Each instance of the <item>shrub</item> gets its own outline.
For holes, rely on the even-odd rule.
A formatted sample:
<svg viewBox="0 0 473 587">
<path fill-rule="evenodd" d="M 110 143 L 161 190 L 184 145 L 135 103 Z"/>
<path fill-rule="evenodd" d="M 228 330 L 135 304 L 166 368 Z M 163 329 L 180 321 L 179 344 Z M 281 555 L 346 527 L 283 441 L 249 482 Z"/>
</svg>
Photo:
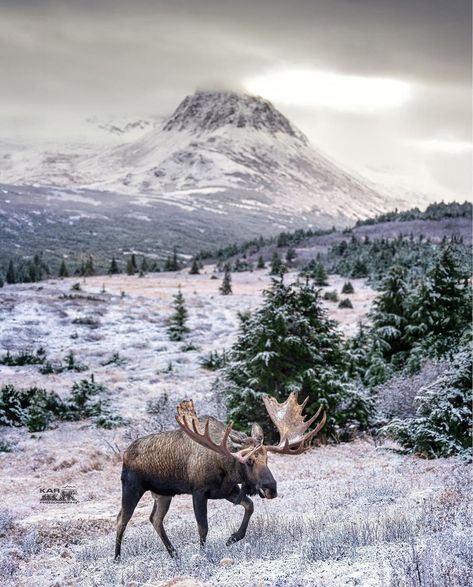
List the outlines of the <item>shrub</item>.
<svg viewBox="0 0 473 587">
<path fill-rule="evenodd" d="M 224 350 L 220 353 L 217 351 L 212 351 L 207 355 L 201 358 L 200 365 L 204 368 L 212 371 L 220 369 L 225 366 L 226 362 L 226 351 Z"/>
<path fill-rule="evenodd" d="M 200 347 L 193 343 L 189 342 L 181 346 L 180 351 L 183 352 L 197 351 L 200 350 Z"/>
<path fill-rule="evenodd" d="M 353 294 L 354 292 L 354 288 L 351 282 L 349 281 L 347 282 L 345 282 L 342 288 L 341 293 L 344 294 Z"/>
<path fill-rule="evenodd" d="M 52 392 L 48 392 L 44 389 L 33 387 L 26 389 L 18 389 L 11 385 L 4 385 L 0 391 L 0 425 L 16 427 L 25 426 L 32 432 L 40 431 L 46 429 L 53 418 L 63 417 L 65 413 L 64 405 L 58 395 Z"/>
<path fill-rule="evenodd" d="M 346 309 L 352 309 L 353 307 L 353 305 L 350 299 L 348 298 L 343 298 L 338 305 L 339 308 Z"/>
<path fill-rule="evenodd" d="M 78 317 L 72 320 L 72 324 L 83 325 L 87 326 L 96 327 L 100 324 L 98 320 L 92 317 Z"/>
<path fill-rule="evenodd" d="M 323 295 L 323 299 L 327 301 L 338 302 L 338 294 L 336 290 L 331 290 L 333 291 L 325 291 Z"/>
<path fill-rule="evenodd" d="M 446 457 L 457 454 L 464 455 L 472 455 L 471 438 L 472 404 L 472 356 L 468 350 L 457 354 L 449 370 L 432 384 L 421 389 L 416 399 L 418 405 L 417 410 L 417 417 L 402 421 L 398 419 L 394 420 L 385 428 L 402 446 L 406 452 L 418 454 L 428 457 Z"/>
<path fill-rule="evenodd" d="M 45 349 L 41 347 L 35 352 L 25 351 L 21 351 L 16 355 L 11 355 L 9 350 L 0 360 L 0 364 L 11 366 L 21 366 L 30 365 L 43 364 L 46 358 L 46 354 Z"/>
<path fill-rule="evenodd" d="M 115 365 L 122 365 L 125 361 L 125 359 L 121 357 L 119 353 L 115 351 L 110 358 L 101 363 L 102 366 L 106 366 L 114 364 Z"/>
<path fill-rule="evenodd" d="M 0 391 L 0 425 L 16 427 L 26 426 L 31 433 L 46 430 L 53 420 L 77 420 L 91 417 L 97 425 L 108 428 L 122 424 L 122 419 L 111 412 L 108 401 L 103 399 L 102 395 L 106 391 L 105 387 L 95 382 L 92 375 L 90 381 L 85 379 L 73 385 L 71 396 L 63 401 L 55 392 L 49 392 L 44 389 L 33 387 L 26 389 L 18 389 L 11 385 L 4 385 Z"/>
<path fill-rule="evenodd" d="M 72 349 L 66 356 L 63 360 L 63 363 L 54 365 L 49 361 L 45 362 L 43 366 L 38 370 L 41 374 L 45 375 L 61 373 L 65 371 L 83 372 L 89 369 L 87 365 L 77 362 L 76 361 Z"/>
</svg>

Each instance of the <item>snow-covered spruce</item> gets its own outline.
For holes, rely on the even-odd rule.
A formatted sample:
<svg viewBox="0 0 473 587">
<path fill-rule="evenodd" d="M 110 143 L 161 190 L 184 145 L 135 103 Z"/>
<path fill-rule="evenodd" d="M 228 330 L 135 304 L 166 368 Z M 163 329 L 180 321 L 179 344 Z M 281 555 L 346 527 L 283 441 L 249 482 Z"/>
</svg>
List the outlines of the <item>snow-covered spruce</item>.
<svg viewBox="0 0 473 587">
<path fill-rule="evenodd" d="M 421 389 L 416 399 L 418 405 L 416 417 L 405 420 L 395 419 L 388 425 L 384 430 L 390 433 L 399 441 L 406 451 L 429 457 L 446 457 L 457 454 L 472 457 L 471 427 L 472 419 L 472 357 L 470 351 L 466 350 L 456 355 L 449 370 L 432 384 Z"/>
</svg>

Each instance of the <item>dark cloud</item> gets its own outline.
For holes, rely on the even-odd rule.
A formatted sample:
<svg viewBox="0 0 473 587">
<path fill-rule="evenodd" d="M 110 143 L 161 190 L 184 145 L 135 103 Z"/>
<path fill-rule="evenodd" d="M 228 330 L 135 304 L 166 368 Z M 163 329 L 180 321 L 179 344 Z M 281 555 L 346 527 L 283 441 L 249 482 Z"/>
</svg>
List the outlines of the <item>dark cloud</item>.
<svg viewBox="0 0 473 587">
<path fill-rule="evenodd" d="M 391 77 L 409 81 L 419 89 L 400 121 L 395 114 L 390 124 L 381 123 L 387 144 L 438 135 L 469 141 L 471 125 L 471 0 L 133 0 L 56 0 L 0 0 L 0 70 L 2 74 L 2 91 L 0 95 L 0 122 L 12 117 L 43 116 L 53 120 L 56 115 L 113 113 L 135 115 L 164 114 L 172 110 L 183 96 L 199 88 L 241 88 L 246 79 L 280 68 L 302 67 L 362 75 Z M 293 109 L 291 113 L 312 137 L 332 123 L 332 133 L 344 133 L 339 115 Z M 365 143 L 378 134 L 380 122 L 354 116 L 343 123 L 353 129 L 364 128 Z M 360 151 L 369 153 L 369 144 L 365 144 Z M 330 134 L 326 129 L 320 138 Z"/>
</svg>

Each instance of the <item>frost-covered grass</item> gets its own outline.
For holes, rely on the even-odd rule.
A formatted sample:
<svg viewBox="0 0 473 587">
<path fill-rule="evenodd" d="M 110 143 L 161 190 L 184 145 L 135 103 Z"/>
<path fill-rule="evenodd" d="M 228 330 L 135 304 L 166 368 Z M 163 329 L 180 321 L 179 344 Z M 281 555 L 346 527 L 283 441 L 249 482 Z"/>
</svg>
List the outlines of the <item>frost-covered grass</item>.
<svg viewBox="0 0 473 587">
<path fill-rule="evenodd" d="M 404 459 L 361 443 L 356 447 L 340 447 L 333 450 L 321 449 L 304 458 L 305 462 L 297 467 L 296 479 L 288 475 L 291 464 L 286 458 L 285 478 L 280 484 L 281 498 L 272 504 L 257 499 L 255 514 L 245 540 L 229 548 L 225 547 L 225 541 L 239 521 L 242 511 L 227 504 L 213 504 L 210 513 L 210 537 L 205 551 L 199 551 L 195 526 L 190 513 L 176 517 L 172 507 L 167 524 L 169 534 L 181 553 L 177 561 L 169 558 L 150 524 L 132 525 L 125 538 L 122 562 L 112 562 L 113 536 L 109 535 L 75 548 L 76 561 L 69 572 L 68 578 L 80 578 L 83 585 L 119 585 L 134 581 L 147 584 L 176 576 L 186 576 L 215 585 L 241 586 L 262 585 L 416 585 L 469 586 L 472 559 L 469 532 L 471 513 L 468 509 L 468 468 L 458 462 L 449 466 L 444 462 L 434 474 L 423 463 L 417 468 L 415 459 Z M 347 464 L 351 453 L 355 458 L 355 466 L 330 477 L 330 456 Z M 316 462 L 327 457 L 317 481 Z M 359 451 L 370 453 L 361 470 Z M 304 464 L 313 466 L 313 470 L 304 469 Z M 423 481 L 431 485 L 423 488 Z"/>
<path fill-rule="evenodd" d="M 191 276 L 186 272 L 135 277 L 88 278 L 80 293 L 70 291 L 75 279 L 27 285 L 7 286 L 0 291 L 0 351 L 13 353 L 45 347 L 49 360 L 57 364 L 72 350 L 77 361 L 90 367 L 84 374 L 71 371 L 42 375 L 37 365 L 0 366 L 0 385 L 10 383 L 20 387 L 40 386 L 64 396 L 75 382 L 93 373 L 96 381 L 109 388 L 112 407 L 130 423 L 116 430 L 99 430 L 88 421 L 61 423 L 47 431 L 32 435 L 25 429 L 0 428 L 0 444 L 10 452 L 0 452 L 0 583 L 19 587 L 147 585 L 162 585 L 179 576 L 217 586 L 365 586 L 374 587 L 467 586 L 471 552 L 468 528 L 471 522 L 468 506 L 471 489 L 468 465 L 456 458 L 428 461 L 398 454 L 365 441 L 317 448 L 299 457 L 270 457 L 270 466 L 278 483 L 279 498 L 269 501 L 255 497 L 255 513 L 244 541 L 227 548 L 224 543 L 241 521 L 243 510 L 224 501 L 209 503 L 209 541 L 205 552 L 200 552 L 190 496 L 175 497 L 166 520 L 167 533 L 181 554 L 177 562 L 169 558 L 148 519 L 152 506 L 150 496 L 143 497 L 125 533 L 121 563 L 112 563 L 115 521 L 120 505 L 120 453 L 134 437 L 173 426 L 174 404 L 186 397 L 193 397 L 200 412 L 221 415 L 222 406 L 209 390 L 218 373 L 202 367 L 202 359 L 233 344 L 238 327 L 238 312 L 256 307 L 261 301 L 261 290 L 271 282 L 266 271 L 233 274 L 233 296 L 219 295 L 220 279 L 212 280 L 209 268 L 206 274 Z M 354 280 L 353 310 L 339 310 L 333 302 L 325 302 L 334 318 L 341 320 L 344 333 L 355 333 L 358 320 L 365 315 L 375 294 L 359 280 Z M 169 341 L 165 329 L 178 283 L 182 288 L 189 312 L 189 335 L 184 343 Z M 39 505 L 40 487 L 76 486 L 79 503 L 69 506 Z M 340 291 L 344 279 L 330 276 L 328 289 Z M 397 390 L 386 389 L 379 394 L 391 410 L 390 395 Z M 82 317 L 94 319 L 94 326 L 85 320 L 73 321 Z"/>
</svg>

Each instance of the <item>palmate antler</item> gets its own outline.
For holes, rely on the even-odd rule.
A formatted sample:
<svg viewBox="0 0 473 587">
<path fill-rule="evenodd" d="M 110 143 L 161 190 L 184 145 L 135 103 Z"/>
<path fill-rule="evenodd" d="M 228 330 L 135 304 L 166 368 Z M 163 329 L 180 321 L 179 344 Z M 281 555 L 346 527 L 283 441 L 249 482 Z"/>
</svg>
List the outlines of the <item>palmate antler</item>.
<svg viewBox="0 0 473 587">
<path fill-rule="evenodd" d="M 232 457 L 243 463 L 247 462 L 250 457 L 261 447 L 261 443 L 254 446 L 245 448 L 236 452 L 231 452 L 228 447 L 227 443 L 232 431 L 232 424 L 229 424 L 225 429 L 222 439 L 219 444 L 213 441 L 209 433 L 210 418 L 206 419 L 203 432 L 200 429 L 200 423 L 192 400 L 184 400 L 177 407 L 176 421 L 186 433 L 191 438 L 200 445 L 212 450 L 217 453 L 227 457 Z"/>
<path fill-rule="evenodd" d="M 292 392 L 284 403 L 279 403 L 275 398 L 268 396 L 263 398 L 266 409 L 271 419 L 278 430 L 280 437 L 279 445 L 267 446 L 267 451 L 283 454 L 290 454 L 295 455 L 303 453 L 309 448 L 311 439 L 322 429 L 326 421 L 326 415 L 324 411 L 322 419 L 318 424 L 315 429 L 306 433 L 306 430 L 316 421 L 322 410 L 320 406 L 316 414 L 306 421 L 302 413 L 304 408 L 308 401 L 309 397 L 306 398 L 302 404 L 298 404 L 296 392 Z"/>
</svg>

